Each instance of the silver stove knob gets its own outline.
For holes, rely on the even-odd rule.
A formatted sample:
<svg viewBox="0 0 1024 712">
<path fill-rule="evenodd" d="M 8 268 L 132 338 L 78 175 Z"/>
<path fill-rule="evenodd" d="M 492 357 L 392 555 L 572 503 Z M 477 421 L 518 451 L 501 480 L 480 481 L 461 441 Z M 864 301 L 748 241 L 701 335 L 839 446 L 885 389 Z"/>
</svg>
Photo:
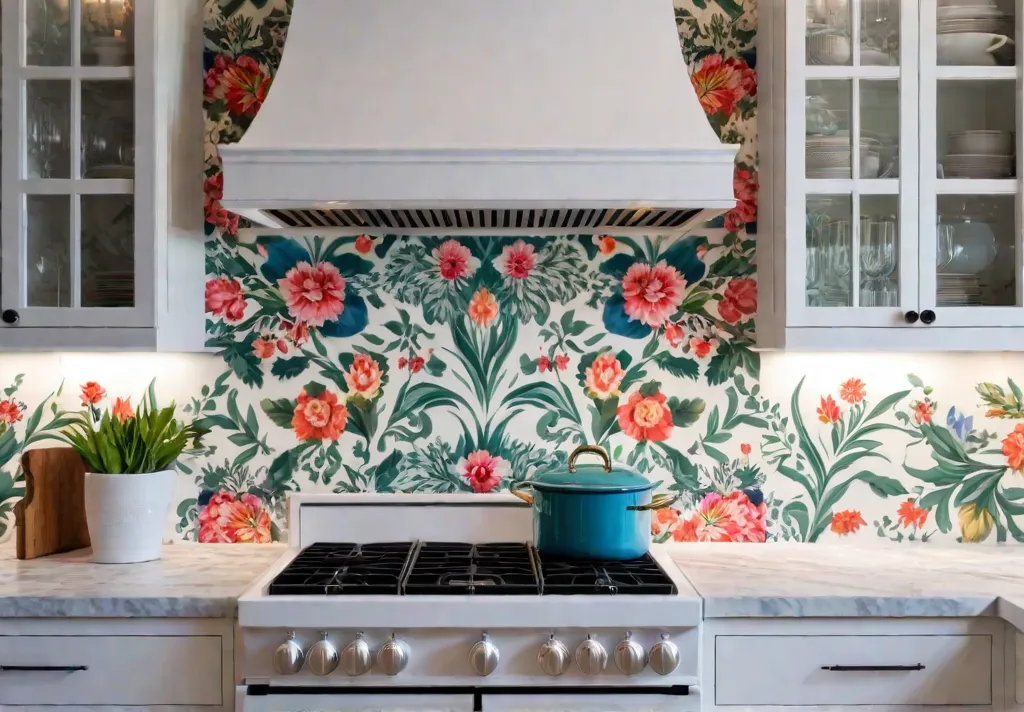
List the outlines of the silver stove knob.
<svg viewBox="0 0 1024 712">
<path fill-rule="evenodd" d="M 632 639 L 632 632 L 627 632 L 624 639 L 618 643 L 613 652 L 613 657 L 616 667 L 625 675 L 636 675 L 643 671 L 647 663 L 645 650 L 642 645 Z"/>
<path fill-rule="evenodd" d="M 472 668 L 477 675 L 485 677 L 491 674 L 497 667 L 499 660 L 499 651 L 496 645 L 490 641 L 489 637 L 485 632 L 481 639 L 472 646 L 469 655 L 469 661 Z"/>
<path fill-rule="evenodd" d="M 326 676 L 335 670 L 338 666 L 339 658 L 336 648 L 328 639 L 328 633 L 324 631 L 320 633 L 321 639 L 312 645 L 306 654 L 306 664 L 310 671 L 317 676 Z"/>
<path fill-rule="evenodd" d="M 377 663 L 381 670 L 386 674 L 392 676 L 396 675 L 403 671 L 409 662 L 410 653 L 409 646 L 402 640 L 392 634 L 391 639 L 384 643 L 377 652 Z"/>
<path fill-rule="evenodd" d="M 660 675 L 667 675 L 673 672 L 678 666 L 680 662 L 680 656 L 678 648 L 674 643 L 670 641 L 668 633 L 662 633 L 660 641 L 654 644 L 649 651 L 649 665 L 653 671 Z"/>
<path fill-rule="evenodd" d="M 538 663 L 542 671 L 549 676 L 558 676 L 563 674 L 566 670 L 570 661 L 570 653 L 566 645 L 559 640 L 552 634 L 549 639 L 542 646 L 538 654 Z"/>
<path fill-rule="evenodd" d="M 295 632 L 289 632 L 286 641 L 277 647 L 274 653 L 273 660 L 274 668 L 278 674 L 285 675 L 297 674 L 301 669 L 305 660 L 305 655 L 303 650 L 299 643 L 295 640 Z"/>
<path fill-rule="evenodd" d="M 596 639 L 595 641 L 589 633 L 587 639 L 578 646 L 575 653 L 576 664 L 585 675 L 598 675 L 604 670 L 607 664 L 608 655 L 605 649 Z"/>
<path fill-rule="evenodd" d="M 341 653 L 341 667 L 348 676 L 357 676 L 365 674 L 372 668 L 373 660 L 371 649 L 363 637 L 363 633 L 357 633 L 357 637 L 346 646 Z"/>
</svg>

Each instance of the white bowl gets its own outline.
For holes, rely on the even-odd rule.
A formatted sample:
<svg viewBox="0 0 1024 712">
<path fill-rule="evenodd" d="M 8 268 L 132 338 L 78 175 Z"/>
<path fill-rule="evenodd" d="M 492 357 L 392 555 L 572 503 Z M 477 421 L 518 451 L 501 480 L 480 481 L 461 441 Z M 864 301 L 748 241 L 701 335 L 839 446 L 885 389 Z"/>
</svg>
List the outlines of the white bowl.
<svg viewBox="0 0 1024 712">
<path fill-rule="evenodd" d="M 852 58 L 852 48 L 851 41 L 848 36 L 836 33 L 828 33 L 824 32 L 810 35 L 806 39 L 806 50 L 808 63 L 818 65 L 849 65 Z"/>
<path fill-rule="evenodd" d="M 992 66 L 996 65 L 996 59 L 992 53 L 1011 40 L 1006 36 L 989 33 L 970 33 L 961 33 L 942 34 L 937 36 L 937 46 L 938 64 L 946 66 Z"/>
<path fill-rule="evenodd" d="M 1008 156 L 1014 153 L 1014 138 L 1012 132 L 985 130 L 970 130 L 949 133 L 949 154 L 968 154 L 994 156 Z"/>
</svg>

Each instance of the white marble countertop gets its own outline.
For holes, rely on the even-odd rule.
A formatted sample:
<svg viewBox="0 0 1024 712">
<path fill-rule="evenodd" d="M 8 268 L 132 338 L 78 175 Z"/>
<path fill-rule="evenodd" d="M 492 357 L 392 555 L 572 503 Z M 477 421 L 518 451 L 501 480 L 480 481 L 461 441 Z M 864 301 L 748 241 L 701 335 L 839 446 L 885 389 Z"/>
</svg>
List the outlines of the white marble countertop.
<svg viewBox="0 0 1024 712">
<path fill-rule="evenodd" d="M 162 560 L 128 565 L 95 564 L 90 562 L 88 549 L 24 561 L 16 560 L 14 547 L 0 547 L 0 617 L 161 617 L 234 618 L 238 597 L 259 574 L 284 552 L 284 545 L 204 544 L 174 544 L 164 546 Z"/>
</svg>

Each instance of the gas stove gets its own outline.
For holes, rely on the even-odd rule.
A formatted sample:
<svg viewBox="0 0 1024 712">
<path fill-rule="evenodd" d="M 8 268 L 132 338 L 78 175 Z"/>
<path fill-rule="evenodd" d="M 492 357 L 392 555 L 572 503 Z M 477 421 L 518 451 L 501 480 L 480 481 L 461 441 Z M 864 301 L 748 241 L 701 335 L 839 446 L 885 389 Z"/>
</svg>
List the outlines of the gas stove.
<svg viewBox="0 0 1024 712">
<path fill-rule="evenodd" d="M 582 561 L 545 557 L 532 544 L 532 510 L 515 498 L 502 495 L 365 495 L 294 495 L 289 502 L 290 549 L 239 599 L 242 686 L 238 691 L 246 712 L 287 712 L 291 709 L 369 707 L 383 709 L 407 707 L 408 695 L 428 696 L 430 710 L 543 709 L 547 701 L 561 709 L 630 707 L 687 710 L 700 709 L 697 692 L 700 598 L 662 549 L 632 561 Z"/>
</svg>

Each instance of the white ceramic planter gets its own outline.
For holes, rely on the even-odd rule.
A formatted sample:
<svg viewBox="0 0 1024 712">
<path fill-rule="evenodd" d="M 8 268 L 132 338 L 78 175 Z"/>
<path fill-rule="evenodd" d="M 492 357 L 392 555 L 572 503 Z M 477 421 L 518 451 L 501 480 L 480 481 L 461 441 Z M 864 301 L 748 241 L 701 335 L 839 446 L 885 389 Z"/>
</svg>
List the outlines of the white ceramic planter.
<svg viewBox="0 0 1024 712">
<path fill-rule="evenodd" d="M 161 555 L 162 534 L 168 513 L 175 479 L 175 472 L 171 470 L 145 474 L 115 475 L 85 473 L 84 490 L 87 521 L 93 552 L 92 560 L 97 563 L 133 563 L 159 559 Z"/>
</svg>

